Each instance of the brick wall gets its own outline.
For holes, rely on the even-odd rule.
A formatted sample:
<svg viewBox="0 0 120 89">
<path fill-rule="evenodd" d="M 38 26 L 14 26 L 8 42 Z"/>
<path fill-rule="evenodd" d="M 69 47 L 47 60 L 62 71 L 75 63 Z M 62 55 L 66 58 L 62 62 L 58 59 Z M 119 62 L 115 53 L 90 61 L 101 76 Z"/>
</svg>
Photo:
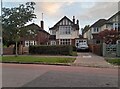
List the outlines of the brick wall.
<svg viewBox="0 0 120 89">
<path fill-rule="evenodd" d="M 10 47 L 11 48 L 3 48 L 3 55 L 13 55 L 14 48 Z"/>
</svg>

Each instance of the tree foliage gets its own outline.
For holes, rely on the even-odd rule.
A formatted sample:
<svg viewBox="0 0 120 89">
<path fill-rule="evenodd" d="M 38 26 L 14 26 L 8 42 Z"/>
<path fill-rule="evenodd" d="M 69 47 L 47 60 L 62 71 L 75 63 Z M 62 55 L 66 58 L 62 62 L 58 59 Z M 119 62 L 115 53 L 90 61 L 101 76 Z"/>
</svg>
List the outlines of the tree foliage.
<svg viewBox="0 0 120 89">
<path fill-rule="evenodd" d="M 35 16 L 34 11 L 35 7 L 34 9 L 35 3 L 33 2 L 28 2 L 25 4 L 21 4 L 17 7 L 9 8 L 2 8 L 2 19 L 3 35 L 3 40 L 8 41 L 19 41 L 21 33 L 23 33 L 21 29 L 22 28 L 30 21 L 32 21 L 35 17 L 36 19 L 36 14 Z"/>
<path fill-rule="evenodd" d="M 86 25 L 85 27 L 80 30 L 82 30 L 82 34 L 83 34 L 90 29 L 90 25 Z"/>
<path fill-rule="evenodd" d="M 28 2 L 24 4 L 20 4 L 18 7 L 8 8 L 2 8 L 2 19 L 3 35 L 3 42 L 7 42 L 6 43 L 13 41 L 11 42 L 15 42 L 16 47 L 15 45 L 16 51 L 16 57 L 17 55 L 17 47 L 18 43 L 20 40 L 20 35 L 21 35 L 23 30 L 21 30 L 28 22 L 34 20 L 32 19 L 36 18 L 36 14 L 35 16 L 34 11 L 35 7 L 34 9 L 35 3 L 33 2 Z"/>
<path fill-rule="evenodd" d="M 100 32 L 97 37 L 97 39 L 101 40 L 106 43 L 108 44 L 111 43 L 116 43 L 117 40 L 120 39 L 120 33 L 116 30 L 110 29 L 112 30 L 105 29 L 105 30 Z"/>
</svg>

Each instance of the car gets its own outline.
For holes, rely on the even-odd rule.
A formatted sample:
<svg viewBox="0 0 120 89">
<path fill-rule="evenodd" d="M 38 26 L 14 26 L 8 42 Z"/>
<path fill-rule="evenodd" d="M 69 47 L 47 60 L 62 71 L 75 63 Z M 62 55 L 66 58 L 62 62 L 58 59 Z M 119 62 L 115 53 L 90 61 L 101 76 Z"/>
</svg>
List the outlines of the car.
<svg viewBox="0 0 120 89">
<path fill-rule="evenodd" d="M 79 46 L 76 48 L 79 50 L 88 50 L 89 48 L 87 44 L 86 43 L 84 44 L 79 43 Z"/>
<path fill-rule="evenodd" d="M 78 42 L 76 47 L 78 51 L 88 51 L 89 49 L 89 47 L 87 43 L 87 40 L 79 40 L 79 44 Z"/>
</svg>

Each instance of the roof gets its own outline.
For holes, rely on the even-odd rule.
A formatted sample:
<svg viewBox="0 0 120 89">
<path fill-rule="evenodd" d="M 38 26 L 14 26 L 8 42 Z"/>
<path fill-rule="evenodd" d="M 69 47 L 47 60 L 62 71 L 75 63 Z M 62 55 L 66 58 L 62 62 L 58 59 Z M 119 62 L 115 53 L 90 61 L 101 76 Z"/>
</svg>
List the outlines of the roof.
<svg viewBox="0 0 120 89">
<path fill-rule="evenodd" d="M 33 24 L 30 24 L 20 29 L 22 30 L 26 30 L 21 32 L 28 32 L 28 30 L 31 30 L 35 33 L 31 35 L 27 34 L 25 35 L 23 34 L 25 33 L 21 34 L 21 40 L 35 40 L 36 38 L 35 34 L 37 34 L 39 32 L 43 32 L 49 35 L 51 35 L 49 33 L 44 30 L 36 24 L 32 23 Z"/>
<path fill-rule="evenodd" d="M 112 18 L 117 15 L 120 15 L 120 11 L 118 11 L 118 12 L 111 16 L 108 20 L 108 21 Z"/>
<path fill-rule="evenodd" d="M 58 24 L 64 19 L 66 19 L 72 23 L 74 27 L 75 26 L 77 28 L 79 28 L 79 25 L 75 24 L 66 16 L 64 16 L 61 20 L 56 23 L 53 27 L 49 28 L 49 30 L 51 30 L 57 27 Z"/>
<path fill-rule="evenodd" d="M 25 27 L 29 27 L 30 28 L 31 27 L 37 30 L 37 31 L 41 31 L 45 33 L 50 34 L 48 32 L 44 30 L 36 24 L 34 23 L 28 25 Z"/>
<path fill-rule="evenodd" d="M 104 25 L 107 21 L 106 19 L 100 19 L 97 21 L 92 25 L 90 26 L 93 27 L 100 27 Z"/>
</svg>

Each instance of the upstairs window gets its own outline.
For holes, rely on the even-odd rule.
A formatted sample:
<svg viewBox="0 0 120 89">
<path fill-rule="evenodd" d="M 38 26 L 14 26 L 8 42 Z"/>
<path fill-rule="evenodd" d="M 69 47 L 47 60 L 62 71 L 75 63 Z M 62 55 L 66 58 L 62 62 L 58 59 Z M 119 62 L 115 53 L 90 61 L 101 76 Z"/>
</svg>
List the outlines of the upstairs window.
<svg viewBox="0 0 120 89">
<path fill-rule="evenodd" d="M 94 33 L 99 32 L 99 28 L 97 27 L 93 29 L 93 31 Z"/>
<path fill-rule="evenodd" d="M 61 35 L 66 35 L 71 34 L 71 26 L 60 26 L 59 29 Z"/>
</svg>

